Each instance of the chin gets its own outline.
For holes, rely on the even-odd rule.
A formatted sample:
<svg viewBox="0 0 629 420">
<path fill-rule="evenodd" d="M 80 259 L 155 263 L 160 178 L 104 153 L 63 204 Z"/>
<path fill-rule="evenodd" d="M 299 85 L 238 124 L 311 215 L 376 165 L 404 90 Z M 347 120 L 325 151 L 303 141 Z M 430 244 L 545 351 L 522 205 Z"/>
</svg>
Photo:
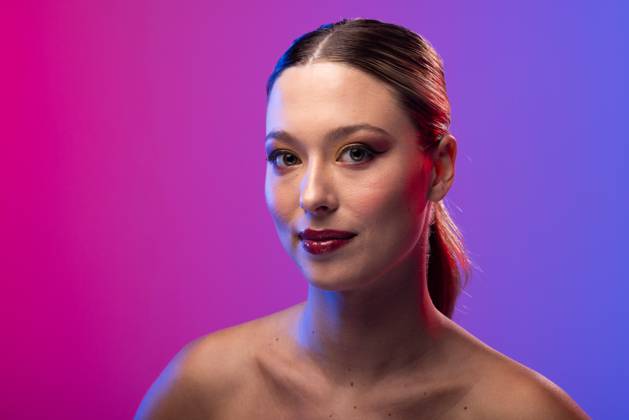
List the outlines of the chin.
<svg viewBox="0 0 629 420">
<path fill-rule="evenodd" d="M 356 283 L 349 279 L 345 279 L 335 278 L 325 280 L 317 278 L 313 278 L 312 276 L 306 276 L 308 283 L 312 286 L 324 290 L 337 292 L 354 290 L 359 289 L 361 285 Z"/>
</svg>

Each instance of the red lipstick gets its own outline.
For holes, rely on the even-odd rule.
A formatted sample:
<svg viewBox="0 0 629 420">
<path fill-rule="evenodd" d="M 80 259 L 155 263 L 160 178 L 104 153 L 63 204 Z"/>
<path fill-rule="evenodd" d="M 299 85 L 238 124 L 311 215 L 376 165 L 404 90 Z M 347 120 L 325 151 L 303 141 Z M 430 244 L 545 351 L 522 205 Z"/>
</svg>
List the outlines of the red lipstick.
<svg viewBox="0 0 629 420">
<path fill-rule="evenodd" d="M 309 253 L 317 255 L 331 252 L 349 243 L 353 237 L 357 235 L 356 233 L 345 231 L 327 229 L 325 230 L 317 230 L 307 229 L 298 233 L 298 235 L 302 243 L 302 247 Z"/>
</svg>

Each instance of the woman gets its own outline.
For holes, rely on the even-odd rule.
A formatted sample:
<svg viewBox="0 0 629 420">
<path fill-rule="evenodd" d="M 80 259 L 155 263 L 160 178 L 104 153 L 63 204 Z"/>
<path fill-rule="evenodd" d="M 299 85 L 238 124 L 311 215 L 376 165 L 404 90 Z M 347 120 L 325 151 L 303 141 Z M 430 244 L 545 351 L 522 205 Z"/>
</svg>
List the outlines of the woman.
<svg viewBox="0 0 629 420">
<path fill-rule="evenodd" d="M 277 313 L 198 338 L 183 348 L 149 389 L 135 418 L 158 419 L 531 419 L 580 419 L 589 418 L 564 391 L 541 375 L 485 345 L 451 320 L 456 297 L 461 289 L 459 264 L 468 278 L 470 265 L 458 232 L 442 202 L 454 180 L 456 140 L 448 130 L 450 114 L 441 59 L 426 40 L 401 26 L 365 19 L 345 19 L 300 36 L 281 57 L 267 84 L 266 201 L 282 245 L 309 282 L 307 300 Z"/>
</svg>

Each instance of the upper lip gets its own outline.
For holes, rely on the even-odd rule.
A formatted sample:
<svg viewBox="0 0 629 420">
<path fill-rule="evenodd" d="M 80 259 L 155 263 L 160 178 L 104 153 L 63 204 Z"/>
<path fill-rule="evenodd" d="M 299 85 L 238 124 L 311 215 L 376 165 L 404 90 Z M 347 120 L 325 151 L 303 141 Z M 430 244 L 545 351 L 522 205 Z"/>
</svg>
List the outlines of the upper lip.
<svg viewBox="0 0 629 420">
<path fill-rule="evenodd" d="M 318 240 L 341 239 L 345 239 L 350 238 L 357 235 L 356 233 L 346 231 L 326 229 L 324 230 L 314 230 L 308 228 L 304 230 L 299 232 L 298 235 L 300 239 L 313 240 Z"/>
</svg>

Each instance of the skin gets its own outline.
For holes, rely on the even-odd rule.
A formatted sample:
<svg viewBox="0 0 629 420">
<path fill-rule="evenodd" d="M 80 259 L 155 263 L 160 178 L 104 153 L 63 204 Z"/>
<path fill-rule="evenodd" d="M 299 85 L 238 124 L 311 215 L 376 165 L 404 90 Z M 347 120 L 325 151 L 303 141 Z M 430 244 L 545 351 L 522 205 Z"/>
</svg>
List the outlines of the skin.
<svg viewBox="0 0 629 420">
<path fill-rule="evenodd" d="M 422 263 L 422 233 L 427 226 L 431 200 L 435 202 L 443 198 L 453 181 L 456 144 L 452 136 L 445 138 L 436 154 L 435 164 L 418 146 L 415 128 L 397 104 L 385 85 L 355 69 L 334 63 L 318 63 L 313 65 L 289 68 L 278 79 L 270 95 L 267 110 L 267 133 L 273 130 L 285 130 L 297 139 L 298 143 L 271 138 L 266 143 L 267 152 L 277 148 L 287 151 L 299 159 L 279 157 L 267 165 L 265 189 L 267 204 L 283 247 L 299 267 L 309 283 L 307 300 L 294 332 L 294 339 L 308 356 L 312 357 L 334 381 L 350 383 L 346 368 L 353 367 L 351 377 L 370 384 L 384 375 L 406 370 L 407 360 L 415 360 L 434 346 L 440 335 L 443 321 L 432 304 L 426 290 L 425 269 Z M 314 257 L 302 249 L 297 232 L 307 227 L 337 229 L 359 233 L 348 245 L 327 256 Z M 333 128 L 362 123 L 385 129 L 390 135 L 363 130 L 331 142 L 324 141 L 325 134 Z M 346 148 L 357 143 L 365 144 L 380 153 L 370 158 L 367 153 Z"/>
<path fill-rule="evenodd" d="M 415 129 L 387 86 L 366 73 L 342 64 L 321 62 L 286 69 L 275 83 L 267 105 L 267 135 L 274 133 L 265 144 L 268 161 L 265 186 L 266 202 L 282 246 L 308 280 L 307 300 L 277 313 L 203 336 L 184 347 L 150 388 L 136 414 L 136 419 L 319 419 L 324 418 L 361 419 L 584 419 L 589 418 L 564 391 L 541 375 L 488 347 L 441 313 L 433 305 L 427 290 L 424 243 L 433 204 L 444 198 L 453 183 L 457 140 L 448 134 L 437 147 L 429 152 L 418 146 Z M 296 232 L 307 228 L 348 230 L 359 234 L 347 245 L 327 255 L 313 256 L 302 249 Z M 333 128 L 364 123 L 385 130 L 388 134 L 363 129 L 331 140 L 325 137 Z M 372 156 L 363 145 L 379 153 Z M 276 134 L 281 130 L 292 138 Z"/>
</svg>

